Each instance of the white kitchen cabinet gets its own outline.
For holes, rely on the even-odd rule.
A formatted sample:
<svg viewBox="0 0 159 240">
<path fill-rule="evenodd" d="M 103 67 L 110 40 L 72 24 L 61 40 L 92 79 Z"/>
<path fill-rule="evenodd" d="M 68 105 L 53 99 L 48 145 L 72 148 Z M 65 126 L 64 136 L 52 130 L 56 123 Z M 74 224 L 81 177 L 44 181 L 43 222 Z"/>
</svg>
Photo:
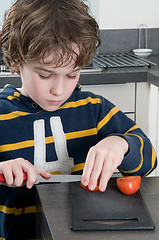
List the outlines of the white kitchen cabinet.
<svg viewBox="0 0 159 240">
<path fill-rule="evenodd" d="M 150 85 L 149 102 L 149 111 L 148 128 L 148 136 L 150 139 L 157 154 L 157 158 L 159 159 L 159 88 L 151 84 Z M 159 176 L 159 165 L 152 174 L 151 172 L 151 176 Z"/>
<path fill-rule="evenodd" d="M 135 120 L 135 83 L 126 83 L 122 84 L 112 84 L 94 85 L 83 85 L 82 88 L 83 91 L 90 91 L 96 94 L 101 95 L 113 103 L 129 117 L 134 120 Z"/>
<path fill-rule="evenodd" d="M 150 90 L 150 84 L 146 82 L 140 82 L 142 83 L 137 83 L 136 88 L 136 122 L 141 129 L 143 130 L 146 135 L 148 135 L 148 131 L 149 115 L 149 108 Z"/>
</svg>

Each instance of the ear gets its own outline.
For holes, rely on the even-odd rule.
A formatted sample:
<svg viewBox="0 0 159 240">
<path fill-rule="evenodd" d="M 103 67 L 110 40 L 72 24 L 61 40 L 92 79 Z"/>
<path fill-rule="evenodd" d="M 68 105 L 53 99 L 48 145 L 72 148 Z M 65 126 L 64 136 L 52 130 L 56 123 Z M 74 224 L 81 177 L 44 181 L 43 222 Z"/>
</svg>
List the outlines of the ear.
<svg viewBox="0 0 159 240">
<path fill-rule="evenodd" d="M 12 72 L 19 73 L 20 71 L 19 67 L 17 66 L 12 66 Z"/>
</svg>

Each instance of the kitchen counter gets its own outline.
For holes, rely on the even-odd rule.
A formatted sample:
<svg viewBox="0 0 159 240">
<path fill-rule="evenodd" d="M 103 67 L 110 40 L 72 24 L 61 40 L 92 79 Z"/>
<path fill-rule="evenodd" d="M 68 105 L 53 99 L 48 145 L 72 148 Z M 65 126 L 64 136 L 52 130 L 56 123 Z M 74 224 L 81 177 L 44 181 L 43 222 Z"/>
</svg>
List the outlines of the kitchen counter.
<svg viewBox="0 0 159 240">
<path fill-rule="evenodd" d="M 86 85 L 107 84 L 117 84 L 121 83 L 138 82 L 148 82 L 153 84 L 158 87 L 159 87 L 159 55 L 152 55 L 146 59 L 150 61 L 156 63 L 156 66 L 152 66 L 151 68 L 145 67 L 137 67 L 117 68 L 111 68 L 102 72 L 85 73 L 81 73 L 80 79 L 79 81 L 82 85 Z M 21 86 L 21 80 L 19 76 L 17 75 L 13 75 L 9 74 L 4 76 L 0 74 L 0 88 L 3 88 L 5 84 L 11 84 L 18 88 L 22 87 Z"/>
<path fill-rule="evenodd" d="M 158 87 L 159 87 L 159 55 L 152 55 L 146 59 L 156 64 L 156 66 L 152 66 L 151 68 L 147 67 L 137 67 L 117 68 L 110 68 L 100 73 L 99 72 L 93 73 L 82 73 L 80 77 L 80 83 L 84 85 L 86 84 L 89 85 L 95 84 L 93 85 L 100 84 L 117 84 L 121 83 L 138 82 L 148 82 L 153 84 Z"/>
<path fill-rule="evenodd" d="M 37 204 L 39 207 L 39 212 L 37 215 L 37 220 L 38 226 L 40 222 L 39 230 L 41 230 L 41 234 L 40 239 L 49 240 L 71 240 L 69 239 L 78 240 L 98 240 L 96 239 L 103 240 L 107 239 L 112 240 L 135 240 L 133 239 L 142 240 L 151 240 L 149 239 L 158 240 L 159 238 L 159 206 L 158 202 L 159 196 L 159 177 L 146 177 L 142 179 L 142 183 L 140 189 L 143 198 L 150 213 L 156 227 L 155 230 L 146 230 L 130 231 L 132 230 L 124 231 L 74 231 L 70 230 L 69 223 L 68 195 L 69 192 L 68 187 L 68 183 L 51 184 L 43 185 L 37 185 Z"/>
</svg>

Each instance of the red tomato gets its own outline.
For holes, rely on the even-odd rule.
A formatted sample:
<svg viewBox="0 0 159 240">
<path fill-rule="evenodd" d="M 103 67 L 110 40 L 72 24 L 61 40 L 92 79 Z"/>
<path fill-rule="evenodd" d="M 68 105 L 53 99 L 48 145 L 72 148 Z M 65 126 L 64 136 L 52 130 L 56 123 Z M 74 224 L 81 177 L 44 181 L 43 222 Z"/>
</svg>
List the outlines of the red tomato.
<svg viewBox="0 0 159 240">
<path fill-rule="evenodd" d="M 94 191 L 92 192 L 97 191 L 99 191 L 99 186 L 98 183 L 94 190 L 91 190 L 87 187 L 89 186 L 84 186 L 82 182 L 82 178 L 80 182 L 81 184 L 81 185 L 85 190 L 90 191 Z"/>
<path fill-rule="evenodd" d="M 141 176 L 123 176 L 125 177 L 121 177 L 117 178 L 117 183 L 119 190 L 123 193 L 127 195 L 130 195 L 135 193 L 139 190 L 141 182 Z"/>
</svg>

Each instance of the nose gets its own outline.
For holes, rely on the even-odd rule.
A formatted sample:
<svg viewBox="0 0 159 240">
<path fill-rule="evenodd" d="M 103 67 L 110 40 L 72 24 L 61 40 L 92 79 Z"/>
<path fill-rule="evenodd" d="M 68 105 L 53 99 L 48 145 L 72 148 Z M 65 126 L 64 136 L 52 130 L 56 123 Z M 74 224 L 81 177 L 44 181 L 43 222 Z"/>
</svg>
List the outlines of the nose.
<svg viewBox="0 0 159 240">
<path fill-rule="evenodd" d="M 62 79 L 57 79 L 51 87 L 50 89 L 50 93 L 56 96 L 60 96 L 64 94 L 64 84 Z"/>
</svg>

